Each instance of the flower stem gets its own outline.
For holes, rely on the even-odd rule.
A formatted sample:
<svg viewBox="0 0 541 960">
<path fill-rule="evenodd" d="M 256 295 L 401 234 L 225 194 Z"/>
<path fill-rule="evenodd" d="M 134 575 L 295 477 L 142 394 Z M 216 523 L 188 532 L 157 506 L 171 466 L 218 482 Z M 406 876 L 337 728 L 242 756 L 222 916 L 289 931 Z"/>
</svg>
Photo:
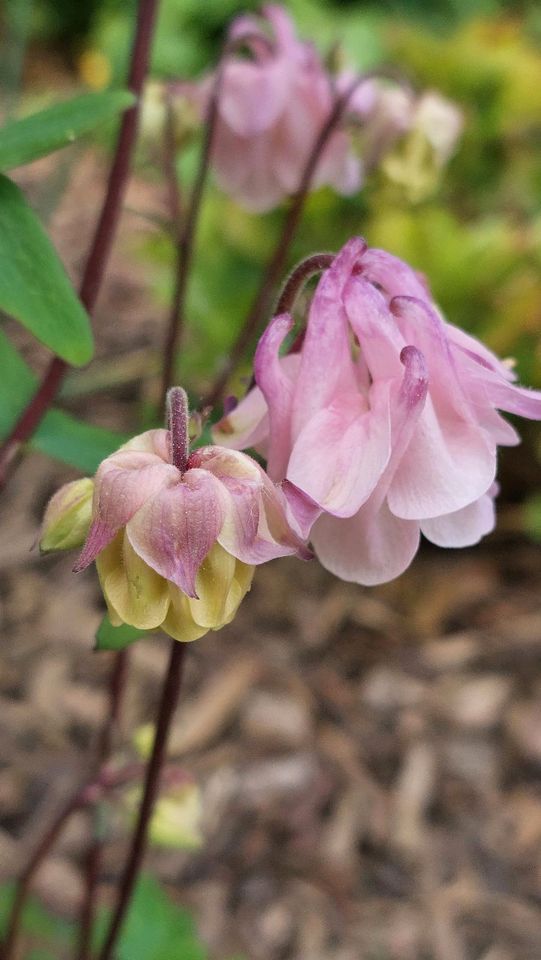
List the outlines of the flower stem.
<svg viewBox="0 0 541 960">
<path fill-rule="evenodd" d="M 92 314 L 105 272 L 119 219 L 137 137 L 141 95 L 148 68 L 150 49 L 158 0 L 140 0 L 139 4 L 127 86 L 137 97 L 135 104 L 124 112 L 105 196 L 82 279 L 79 294 L 81 301 L 89 313 Z M 51 362 L 37 390 L 31 399 L 0 450 L 0 487 L 5 483 L 8 471 L 22 445 L 32 434 L 53 402 L 68 368 L 67 363 L 56 356 Z"/>
<path fill-rule="evenodd" d="M 172 720 L 179 696 L 186 645 L 174 639 L 171 643 L 170 661 L 162 692 L 152 754 L 148 764 L 143 796 L 127 862 L 121 879 L 118 898 L 104 944 L 99 955 L 99 960 L 111 960 L 123 925 L 146 849 L 149 827 L 160 784 L 160 777 L 166 750 L 167 742 Z"/>
<path fill-rule="evenodd" d="M 11 960 L 18 937 L 22 913 L 35 875 L 70 817 L 75 812 L 98 803 L 106 791 L 136 779 L 142 772 L 142 764 L 132 764 L 118 771 L 101 770 L 97 777 L 77 788 L 62 808 L 53 822 L 42 836 L 19 881 L 7 925 L 7 932 L 0 951 L 1 960 Z"/>
<path fill-rule="evenodd" d="M 260 286 L 242 327 L 230 351 L 227 361 L 203 402 L 203 406 L 214 406 L 219 402 L 229 378 L 271 307 L 274 294 L 280 277 L 284 271 L 292 242 L 303 212 L 317 166 L 332 134 L 342 119 L 351 97 L 360 84 L 366 81 L 367 75 L 356 77 L 344 93 L 336 98 L 332 109 L 326 121 L 319 132 L 302 173 L 299 186 L 292 200 L 274 251 L 264 273 Z"/>
<path fill-rule="evenodd" d="M 291 272 L 284 284 L 276 305 L 276 315 L 293 312 L 297 298 L 306 282 L 313 276 L 331 266 L 335 255 L 331 253 L 319 253 L 302 260 Z"/>
<path fill-rule="evenodd" d="M 207 111 L 204 136 L 196 177 L 183 224 L 179 220 L 181 210 L 175 176 L 174 166 L 171 162 L 171 133 L 166 129 L 166 157 L 173 218 L 176 238 L 176 262 L 174 290 L 163 353 L 163 366 L 161 395 L 163 403 L 174 378 L 175 357 L 177 353 L 184 328 L 187 287 L 193 257 L 195 236 L 200 209 L 208 172 L 218 112 L 218 106 L 225 58 L 229 51 L 225 47 L 217 68 Z"/>
</svg>

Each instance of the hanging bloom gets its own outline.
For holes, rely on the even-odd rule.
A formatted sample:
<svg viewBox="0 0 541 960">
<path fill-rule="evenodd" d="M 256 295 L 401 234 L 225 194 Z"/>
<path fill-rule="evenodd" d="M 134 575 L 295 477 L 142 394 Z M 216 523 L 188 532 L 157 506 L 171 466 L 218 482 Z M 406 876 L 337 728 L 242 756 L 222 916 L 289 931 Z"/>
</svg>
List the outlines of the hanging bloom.
<svg viewBox="0 0 541 960">
<path fill-rule="evenodd" d="M 310 556 L 299 537 L 288 527 L 283 496 L 253 459 L 235 451 L 209 446 L 188 454 L 188 416 L 185 392 L 177 387 L 170 394 L 170 430 L 151 430 L 133 439 L 103 461 L 94 478 L 91 520 L 83 549 L 74 569 L 78 573 L 94 561 L 113 625 L 127 623 L 143 630 L 160 628 L 177 640 L 192 640 L 231 621 L 251 584 L 254 565 L 287 554 Z M 54 498 L 48 511 L 66 501 L 68 512 L 73 510 L 70 490 L 64 487 Z"/>
<path fill-rule="evenodd" d="M 224 66 L 218 102 L 218 116 L 214 136 L 212 161 L 216 178 L 221 188 L 249 210 L 259 212 L 271 209 L 299 188 L 303 170 L 319 134 L 330 114 L 335 100 L 335 82 L 312 45 L 297 39 L 292 21 L 284 8 L 273 4 L 264 6 L 261 17 L 245 15 L 236 19 L 230 28 L 229 43 L 246 49 L 250 56 L 229 55 Z M 361 162 L 352 149 L 351 139 L 347 130 L 338 128 L 330 136 L 312 180 L 313 188 L 327 183 L 340 193 L 351 194 L 359 188 L 362 178 Z M 197 108 L 204 119 L 214 79 L 210 75 L 198 84 L 179 84 L 176 91 Z M 367 80 L 356 91 L 349 105 L 358 121 L 368 115 L 374 104 L 374 84 Z M 347 77 L 336 81 L 336 90 L 344 92 Z"/>
<path fill-rule="evenodd" d="M 417 202 L 429 195 L 437 186 L 443 169 L 455 150 L 463 128 L 463 113 L 455 104 L 433 91 L 427 91 L 415 101 L 412 100 L 408 123 L 408 132 L 385 158 L 382 163 L 383 172 L 392 181 L 402 187 L 410 201 Z"/>
<path fill-rule="evenodd" d="M 516 386 L 512 371 L 476 339 L 443 320 L 423 279 L 402 261 L 384 251 L 368 248 L 360 238 L 349 241 L 322 275 L 313 298 L 302 344 L 297 352 L 281 358 L 279 350 L 293 323 L 287 314 L 275 317 L 261 339 L 255 356 L 255 386 L 241 403 L 215 427 L 215 441 L 234 447 L 256 447 L 268 458 L 269 476 L 282 484 L 300 532 L 310 538 L 322 564 L 341 578 L 369 585 L 390 580 L 407 568 L 418 548 L 420 533 L 439 546 L 460 547 L 473 544 L 493 529 L 497 446 L 519 443 L 515 429 L 497 412 L 501 410 L 541 420 L 541 393 Z"/>
</svg>

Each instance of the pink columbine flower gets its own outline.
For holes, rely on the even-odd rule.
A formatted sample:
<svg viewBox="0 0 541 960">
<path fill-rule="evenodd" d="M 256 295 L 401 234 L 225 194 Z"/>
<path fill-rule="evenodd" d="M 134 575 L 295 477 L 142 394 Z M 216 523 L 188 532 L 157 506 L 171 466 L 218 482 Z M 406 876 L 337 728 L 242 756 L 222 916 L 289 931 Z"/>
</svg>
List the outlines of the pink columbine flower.
<svg viewBox="0 0 541 960">
<path fill-rule="evenodd" d="M 189 454 L 187 435 L 188 417 L 186 395 L 180 388 L 173 388 L 169 396 L 170 430 L 154 429 L 134 438 L 101 463 L 94 480 L 91 522 L 83 549 L 74 569 L 80 572 L 95 560 L 112 624 L 127 623 L 144 630 L 160 628 L 178 640 L 191 640 L 230 621 L 251 584 L 254 566 L 276 557 L 293 554 L 306 558 L 311 555 L 287 522 L 284 496 L 252 458 L 236 451 L 213 446 L 204 446 Z M 58 535 L 59 514 L 65 506 L 69 523 L 74 511 L 73 503 L 79 496 L 70 486 L 66 493 L 59 491 L 45 517 L 44 541 L 65 541 L 64 526 Z"/>
<path fill-rule="evenodd" d="M 212 158 L 215 175 L 221 188 L 249 210 L 259 212 L 271 209 L 299 188 L 303 170 L 317 138 L 331 111 L 335 97 L 333 80 L 313 46 L 297 39 L 292 21 L 286 11 L 278 5 L 263 6 L 261 17 L 241 16 L 232 23 L 228 42 L 247 48 L 250 58 L 232 54 L 227 58 L 221 83 Z M 336 129 L 330 137 L 313 177 L 312 186 L 330 185 L 340 193 L 349 194 L 357 191 L 362 179 L 361 162 L 353 151 L 350 136 L 344 129 Z M 199 84 L 178 86 L 178 92 L 198 107 L 203 120 L 214 78 L 207 77 Z M 354 93 L 349 107 L 360 120 L 369 113 L 375 102 L 374 84 L 367 80 Z M 337 89 L 342 92 L 348 78 L 337 79 Z"/>
<path fill-rule="evenodd" d="M 322 565 L 344 579 L 369 585 L 390 580 L 406 569 L 418 549 L 420 533 L 439 546 L 461 547 L 473 544 L 493 529 L 497 446 L 518 444 L 518 434 L 497 410 L 541 420 L 541 393 L 516 386 L 512 370 L 475 339 L 442 318 L 423 279 L 406 264 L 382 250 L 371 249 L 359 238 L 349 241 L 321 277 L 311 305 L 304 338 L 299 351 L 280 357 L 280 348 L 293 323 L 287 314 L 275 317 L 259 342 L 255 362 L 256 387 L 216 426 L 216 441 L 239 448 L 256 447 L 268 458 L 269 476 L 283 485 L 300 530 L 310 537 Z"/>
</svg>

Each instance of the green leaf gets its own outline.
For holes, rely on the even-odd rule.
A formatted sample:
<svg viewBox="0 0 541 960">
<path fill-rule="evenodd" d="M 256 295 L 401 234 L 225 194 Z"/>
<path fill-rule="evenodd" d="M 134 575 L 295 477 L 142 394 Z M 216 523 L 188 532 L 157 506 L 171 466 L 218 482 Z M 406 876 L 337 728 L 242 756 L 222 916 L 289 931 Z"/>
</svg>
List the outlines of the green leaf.
<svg viewBox="0 0 541 960">
<path fill-rule="evenodd" d="M 52 914 L 34 897 L 30 897 L 26 904 L 23 914 L 21 927 L 29 941 L 33 941 L 32 948 L 27 956 L 27 960 L 45 960 L 50 957 L 52 959 L 59 956 L 60 950 L 74 945 L 76 925 L 71 921 Z M 9 882 L 0 886 L 0 936 L 4 935 L 13 902 L 15 891 L 15 883 Z"/>
<path fill-rule="evenodd" d="M 108 429 L 86 423 L 61 410 L 53 409 L 47 413 L 30 442 L 31 447 L 73 466 L 87 474 L 93 474 L 102 461 L 127 441 L 128 436 Z"/>
<path fill-rule="evenodd" d="M 51 243 L 39 221 L 17 186 L 4 176 L 0 176 L 0 260 L 2 267 L 0 274 L 0 309 L 14 317 L 38 339 L 68 363 L 77 366 L 89 363 L 93 352 L 93 339 L 88 316 L 79 300 Z"/>
<path fill-rule="evenodd" d="M 95 650 L 99 651 L 106 650 L 112 650 L 116 651 L 124 649 L 124 648 L 147 634 L 149 632 L 124 624 L 116 627 L 112 625 L 106 613 L 96 633 L 96 643 Z"/>
<path fill-rule="evenodd" d="M 10 122 L 0 129 L 0 173 L 25 164 L 59 149 L 69 144 L 82 135 L 112 118 L 121 111 L 131 106 L 135 101 L 134 96 L 128 91 L 119 90 L 100 93 L 89 93 L 55 105 L 23 119 Z"/>
<path fill-rule="evenodd" d="M 171 960 L 176 957 L 186 960 L 206 960 L 207 952 L 196 936 L 191 916 L 185 909 L 173 903 L 159 884 L 152 876 L 143 874 L 139 879 L 118 950 L 118 960 Z"/>
<path fill-rule="evenodd" d="M 37 379 L 18 352 L 13 346 L 0 327 L 0 438 L 5 438 L 9 433 L 31 397 L 37 385 Z"/>
<path fill-rule="evenodd" d="M 32 448 L 71 465 L 88 474 L 93 474 L 102 460 L 117 449 L 128 439 L 126 435 L 86 423 L 63 411 L 53 409 L 47 413 L 29 443 Z M 0 439 L 7 436 L 36 388 L 38 380 L 0 328 Z"/>
<path fill-rule="evenodd" d="M 198 960 L 207 960 L 208 956 L 206 949 L 198 939 L 191 915 L 182 907 L 175 904 L 152 876 L 143 874 L 139 879 L 115 955 L 118 960 Z M 31 896 L 23 913 L 22 927 L 29 942 L 30 952 L 26 955 L 29 960 L 47 960 L 65 955 L 67 946 L 73 948 L 75 936 L 75 924 L 50 914 L 35 898 Z M 0 936 L 4 933 L 16 885 L 10 883 L 0 887 Z M 96 951 L 102 942 L 110 919 L 109 911 L 99 911 L 93 935 Z"/>
<path fill-rule="evenodd" d="M 208 955 L 206 949 L 198 939 L 191 916 L 184 908 L 173 903 L 157 881 L 151 875 L 143 874 L 139 878 L 117 950 L 117 960 L 193 960 L 207 960 Z M 107 928 L 108 916 L 105 912 L 99 915 L 94 933 L 95 949 L 97 953 Z"/>
</svg>

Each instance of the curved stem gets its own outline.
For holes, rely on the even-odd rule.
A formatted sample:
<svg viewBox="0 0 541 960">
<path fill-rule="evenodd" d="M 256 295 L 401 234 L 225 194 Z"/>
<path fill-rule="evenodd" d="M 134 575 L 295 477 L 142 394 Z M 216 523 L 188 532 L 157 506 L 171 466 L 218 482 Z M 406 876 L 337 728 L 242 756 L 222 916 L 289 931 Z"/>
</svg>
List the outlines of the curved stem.
<svg viewBox="0 0 541 960">
<path fill-rule="evenodd" d="M 118 898 L 104 944 L 99 955 L 99 960 L 111 960 L 127 913 L 146 848 L 150 823 L 160 784 L 160 777 L 166 750 L 168 737 L 180 690 L 186 645 L 176 640 L 172 640 L 168 671 L 165 679 L 160 703 L 152 754 L 147 769 L 143 796 L 127 862 L 121 880 Z"/>
<path fill-rule="evenodd" d="M 89 313 L 93 311 L 104 275 L 118 223 L 137 136 L 141 94 L 148 67 L 151 41 L 158 4 L 158 0 L 140 0 L 127 86 L 136 96 L 136 103 L 123 114 L 115 153 L 109 176 L 106 193 L 86 264 L 79 292 L 80 299 Z M 31 436 L 54 400 L 68 367 L 64 361 L 56 356 L 51 362 L 37 390 L 25 409 L 0 450 L 0 486 L 5 482 L 8 470 L 23 443 Z"/>
<path fill-rule="evenodd" d="M 227 362 L 203 402 L 203 406 L 213 406 L 220 400 L 230 375 L 236 366 L 270 308 L 277 283 L 285 268 L 291 244 L 302 215 L 315 171 L 329 140 L 342 118 L 351 97 L 360 84 L 367 80 L 367 75 L 356 77 L 344 93 L 336 98 L 334 105 L 327 119 L 319 132 L 302 173 L 299 186 L 292 200 L 273 254 L 264 273 L 261 284 L 243 325 L 231 349 Z"/>
<path fill-rule="evenodd" d="M 335 255 L 331 253 L 320 253 L 309 257 L 301 261 L 292 271 L 284 284 L 276 305 L 276 316 L 285 313 L 291 313 L 294 309 L 297 298 L 306 282 L 313 276 L 328 268 L 332 265 Z"/>
</svg>

